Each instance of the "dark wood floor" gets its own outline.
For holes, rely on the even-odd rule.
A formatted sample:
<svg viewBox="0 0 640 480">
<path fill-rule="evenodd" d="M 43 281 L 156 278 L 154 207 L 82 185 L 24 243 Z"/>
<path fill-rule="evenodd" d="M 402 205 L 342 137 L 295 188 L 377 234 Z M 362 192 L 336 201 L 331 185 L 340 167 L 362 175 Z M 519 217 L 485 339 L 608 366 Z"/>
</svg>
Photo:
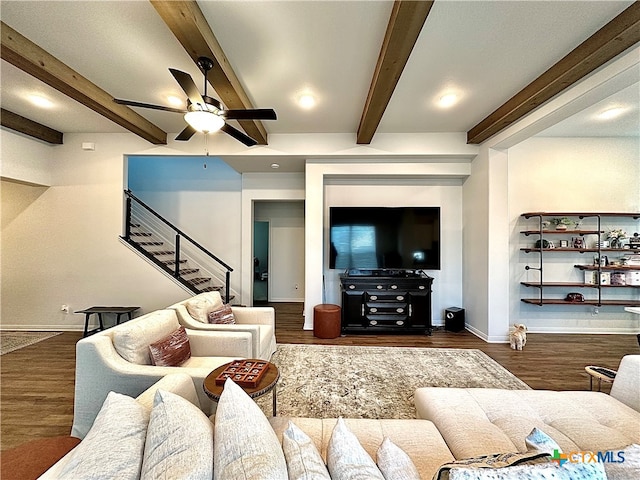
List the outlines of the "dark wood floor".
<svg viewBox="0 0 640 480">
<path fill-rule="evenodd" d="M 276 335 L 278 343 L 305 343 L 347 345 L 406 346 L 438 348 L 471 348 L 480 349 L 535 389 L 572 390 L 588 390 L 590 381 L 584 370 L 584 365 L 595 364 L 617 369 L 623 355 L 640 353 L 636 337 L 632 335 L 591 335 L 529 334 L 526 349 L 520 352 L 511 350 L 507 344 L 488 344 L 466 331 L 457 333 L 436 330 L 432 336 L 399 336 L 393 335 L 375 336 L 351 335 L 335 339 L 323 340 L 314 337 L 312 332 L 303 330 L 302 303 L 276 304 Z M 75 344 L 81 337 L 80 333 L 66 332 L 57 336 L 0 357 L 1 369 L 1 400 L 0 404 L 1 448 L 6 449 L 36 438 L 70 434 L 73 414 Z"/>
</svg>

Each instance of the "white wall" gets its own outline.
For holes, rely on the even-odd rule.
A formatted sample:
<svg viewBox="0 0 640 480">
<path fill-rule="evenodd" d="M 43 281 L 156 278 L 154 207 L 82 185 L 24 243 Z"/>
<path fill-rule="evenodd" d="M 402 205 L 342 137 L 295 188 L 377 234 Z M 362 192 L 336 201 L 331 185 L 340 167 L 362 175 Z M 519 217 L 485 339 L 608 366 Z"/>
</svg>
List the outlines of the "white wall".
<svg viewBox="0 0 640 480">
<path fill-rule="evenodd" d="M 276 174 L 272 173 L 247 173 L 243 175 L 242 200 L 242 233 L 241 238 L 243 271 L 242 280 L 242 298 L 244 304 L 251 305 L 253 297 L 253 236 L 254 208 L 257 202 L 283 202 L 303 205 L 305 195 L 303 174 L 291 173 Z M 300 275 L 300 266 L 289 266 L 283 275 L 284 289 L 281 293 L 282 298 L 300 298 L 295 294 L 291 293 L 291 286 L 295 284 Z M 304 253 L 300 259 L 297 254 L 292 261 L 304 261 Z M 269 288 L 278 288 L 270 277 Z M 285 227 L 278 235 L 283 234 L 286 238 L 288 232 Z M 274 252 L 278 257 L 282 252 L 278 249 Z M 299 225 L 292 229 L 294 233 L 299 229 Z M 287 259 L 287 263 L 291 262 L 291 259 Z M 305 287 L 301 287 L 303 292 Z"/>
<path fill-rule="evenodd" d="M 325 186 L 324 251 L 325 299 L 327 303 L 341 304 L 340 280 L 339 276 L 343 270 L 328 269 L 329 223 L 329 208 L 333 206 L 435 206 L 441 208 L 441 270 L 428 270 L 427 274 L 434 278 L 432 289 L 432 325 L 439 325 L 443 323 L 444 308 L 463 305 L 462 291 L 462 179 L 420 179 L 412 180 L 390 177 L 381 179 L 352 179 L 334 184 L 328 179 Z"/>
<path fill-rule="evenodd" d="M 237 295 L 241 282 L 241 246 L 239 240 L 241 229 L 241 196 L 242 180 L 241 175 L 217 157 L 175 156 L 141 156 L 129 155 L 128 160 L 128 186 L 135 195 L 174 225 L 214 254 L 232 268 L 230 287 L 233 295 Z"/>
<path fill-rule="evenodd" d="M 624 311 L 622 307 L 600 306 L 598 315 L 594 316 L 592 306 L 539 306 L 524 304 L 519 298 L 536 296 L 539 290 L 521 286 L 519 282 L 538 279 L 535 273 L 524 269 L 525 265 L 537 265 L 537 255 L 523 253 L 519 249 L 524 246 L 530 246 L 535 240 L 518 233 L 532 223 L 520 218 L 521 213 L 534 211 L 605 212 L 640 212 L 640 147 L 638 138 L 533 138 L 509 149 L 509 215 L 510 260 L 510 316 L 513 322 L 526 323 L 531 331 L 585 333 L 598 332 L 637 333 L 640 323 L 638 316 Z M 582 273 L 572 265 L 580 263 L 591 263 L 593 254 L 546 254 L 545 281 L 582 281 Z M 606 296 L 640 299 L 640 289 L 606 289 Z M 563 296 L 569 292 L 565 289 L 544 290 L 546 296 Z M 618 223 L 607 220 L 603 230 L 615 227 Z M 580 291 L 588 297 L 595 292 L 574 288 L 570 291 Z M 634 231 L 640 231 L 640 222 L 636 222 Z"/>
<path fill-rule="evenodd" d="M 87 152 L 80 150 L 81 136 L 65 134 L 65 145 L 41 149 L 37 142 L 31 150 L 21 137 L 2 130 L 2 155 L 3 171 L 22 171 L 16 165 L 41 162 L 43 172 L 50 171 L 51 186 L 23 209 L 2 231 L 2 307 L 2 328 L 55 330 L 60 329 L 83 329 L 84 315 L 65 314 L 60 311 L 61 304 L 67 304 L 72 311 L 95 305 L 135 305 L 143 307 L 137 314 L 166 306 L 186 297 L 186 293 L 118 241 L 122 231 L 123 193 L 123 151 L 142 151 L 149 144 L 129 134 L 111 134 L 108 142 L 98 141 L 96 151 Z M 40 169 L 36 169 L 33 174 L 20 176 L 22 181 L 38 183 L 42 178 Z"/>
<path fill-rule="evenodd" d="M 415 205 L 436 203 L 441 205 L 449 225 L 444 226 L 442 244 L 450 240 L 452 247 L 444 249 L 442 263 L 449 262 L 448 266 L 439 272 L 434 283 L 434 299 L 432 313 L 435 325 L 441 323 L 442 308 L 462 305 L 462 191 L 461 182 L 472 172 L 469 160 L 462 160 L 461 156 L 456 160 L 442 156 L 433 158 L 426 156 L 419 161 L 409 162 L 380 161 L 342 162 L 315 160 L 307 162 L 306 177 L 305 288 L 305 329 L 313 329 L 313 307 L 318 304 L 330 302 L 339 304 L 339 271 L 328 269 L 328 206 L 333 205 L 364 205 L 368 203 L 398 205 Z"/>
<path fill-rule="evenodd" d="M 259 202 L 254 203 L 254 221 L 269 221 L 269 262 L 268 299 L 272 302 L 304 302 L 304 202 L 275 201 Z"/>
</svg>

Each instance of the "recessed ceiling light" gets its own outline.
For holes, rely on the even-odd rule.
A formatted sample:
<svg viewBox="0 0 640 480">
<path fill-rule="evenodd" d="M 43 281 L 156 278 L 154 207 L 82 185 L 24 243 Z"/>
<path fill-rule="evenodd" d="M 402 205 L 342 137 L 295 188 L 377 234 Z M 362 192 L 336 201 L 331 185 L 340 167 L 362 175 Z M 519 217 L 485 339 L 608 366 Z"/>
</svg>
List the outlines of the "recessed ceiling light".
<svg viewBox="0 0 640 480">
<path fill-rule="evenodd" d="M 271 166 L 272 169 L 277 169 L 281 166 L 277 163 L 272 163 Z"/>
<path fill-rule="evenodd" d="M 298 102 L 298 103 L 302 108 L 309 109 L 315 106 L 316 102 L 315 98 L 313 95 L 309 94 L 304 94 L 299 97 Z"/>
<path fill-rule="evenodd" d="M 44 108 L 51 108 L 55 105 L 50 100 L 40 95 L 34 94 L 33 94 L 28 97 L 31 102 L 35 105 Z"/>
<path fill-rule="evenodd" d="M 184 106 L 184 100 L 174 95 L 169 95 L 167 98 L 168 102 L 173 105 L 178 106 Z"/>
<path fill-rule="evenodd" d="M 622 114 L 624 112 L 624 108 L 620 107 L 614 107 L 609 109 L 608 109 L 599 114 L 598 117 L 603 120 L 607 120 L 615 118 Z"/>
<path fill-rule="evenodd" d="M 438 101 L 439 106 L 443 108 L 448 108 L 452 106 L 457 103 L 458 99 L 458 98 L 457 94 L 453 93 L 448 93 L 441 96 Z"/>
</svg>

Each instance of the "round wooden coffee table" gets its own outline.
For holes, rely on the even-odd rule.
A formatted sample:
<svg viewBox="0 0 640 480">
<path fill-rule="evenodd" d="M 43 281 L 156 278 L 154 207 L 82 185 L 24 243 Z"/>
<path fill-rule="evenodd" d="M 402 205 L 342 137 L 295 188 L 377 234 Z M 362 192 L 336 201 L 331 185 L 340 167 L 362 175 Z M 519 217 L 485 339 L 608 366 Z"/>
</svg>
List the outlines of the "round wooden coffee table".
<svg viewBox="0 0 640 480">
<path fill-rule="evenodd" d="M 268 365 L 268 369 L 255 387 L 239 385 L 251 398 L 257 398 L 273 390 L 273 416 L 276 416 L 277 402 L 277 396 L 275 387 L 279 378 L 279 371 L 276 365 L 267 361 L 259 359 L 245 359 L 243 360 L 266 363 Z M 216 378 L 229 366 L 235 362 L 230 362 L 213 370 L 205 379 L 203 385 L 204 390 L 208 397 L 214 401 L 218 402 L 222 393 L 224 386 L 216 384 Z"/>
</svg>

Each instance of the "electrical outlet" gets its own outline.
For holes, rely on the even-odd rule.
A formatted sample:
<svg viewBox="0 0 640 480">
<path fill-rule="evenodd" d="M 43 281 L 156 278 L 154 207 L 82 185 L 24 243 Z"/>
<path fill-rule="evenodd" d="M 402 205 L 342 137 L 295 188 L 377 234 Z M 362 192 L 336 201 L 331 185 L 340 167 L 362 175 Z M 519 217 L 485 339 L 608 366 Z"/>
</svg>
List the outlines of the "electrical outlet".
<svg viewBox="0 0 640 480">
<path fill-rule="evenodd" d="M 599 309 L 594 307 L 592 311 L 592 316 L 597 316 L 599 313 Z"/>
<path fill-rule="evenodd" d="M 65 304 L 64 304 L 60 306 L 62 307 L 61 308 L 60 310 L 65 313 L 69 313 L 69 306 Z"/>
</svg>

